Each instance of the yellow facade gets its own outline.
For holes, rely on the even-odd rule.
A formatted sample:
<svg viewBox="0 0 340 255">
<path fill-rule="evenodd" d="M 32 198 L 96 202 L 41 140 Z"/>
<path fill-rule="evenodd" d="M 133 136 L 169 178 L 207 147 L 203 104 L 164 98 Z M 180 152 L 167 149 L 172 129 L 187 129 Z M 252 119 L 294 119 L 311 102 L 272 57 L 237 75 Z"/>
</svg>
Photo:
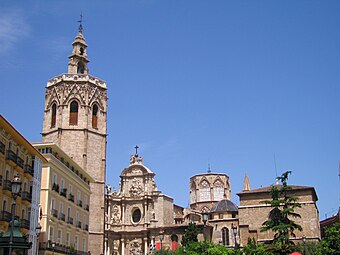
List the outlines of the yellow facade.
<svg viewBox="0 0 340 255">
<path fill-rule="evenodd" d="M 22 183 L 20 195 L 17 197 L 16 201 L 15 214 L 16 218 L 20 220 L 21 228 L 21 233 L 28 234 L 30 227 L 30 223 L 31 213 L 30 209 L 32 198 L 32 185 L 31 180 L 33 179 L 34 171 L 34 157 L 38 157 L 41 161 L 46 162 L 44 158 L 20 133 L 0 114 L 0 203 L 1 209 L 0 218 L 0 233 L 6 232 L 12 216 L 11 209 L 13 202 L 11 191 L 11 182 L 15 176 L 19 176 Z"/>
<path fill-rule="evenodd" d="M 33 145 L 46 157 L 48 162 L 43 165 L 42 172 L 40 201 L 42 213 L 41 218 L 41 224 L 40 245 L 39 254 L 65 254 L 73 250 L 86 253 L 88 249 L 88 234 L 90 193 L 90 184 L 93 180 L 87 173 L 54 143 L 37 143 Z"/>
</svg>

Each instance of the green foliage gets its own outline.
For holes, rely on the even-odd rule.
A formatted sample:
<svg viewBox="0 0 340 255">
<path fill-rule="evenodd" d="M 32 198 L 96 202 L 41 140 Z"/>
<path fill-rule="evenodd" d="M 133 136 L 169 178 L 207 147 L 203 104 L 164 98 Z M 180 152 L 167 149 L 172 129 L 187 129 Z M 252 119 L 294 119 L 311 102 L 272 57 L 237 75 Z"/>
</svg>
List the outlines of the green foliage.
<svg viewBox="0 0 340 255">
<path fill-rule="evenodd" d="M 185 235 L 184 233 L 181 243 L 184 247 L 188 245 L 189 243 L 194 242 L 198 242 L 198 238 L 197 237 L 198 233 L 198 229 L 196 224 L 192 222 L 190 222 L 188 227 L 185 231 Z"/>
<path fill-rule="evenodd" d="M 248 238 L 248 242 L 246 246 L 242 249 L 244 255 L 271 255 L 272 253 L 266 251 L 266 246 L 265 248 L 264 244 L 257 244 L 254 238 Z"/>
<path fill-rule="evenodd" d="M 325 229 L 325 237 L 321 242 L 317 250 L 316 254 L 319 255 L 339 255 L 340 253 L 340 224 L 338 223 L 337 223 Z"/>
<path fill-rule="evenodd" d="M 267 204 L 270 204 L 273 209 L 269 213 L 269 219 L 262 224 L 261 231 L 266 231 L 270 230 L 274 232 L 274 237 L 273 244 L 268 247 L 267 251 L 273 252 L 276 254 L 287 254 L 294 251 L 295 247 L 294 243 L 289 240 L 290 236 L 295 237 L 294 231 L 296 230 L 302 231 L 302 227 L 294 222 L 291 218 L 301 218 L 301 216 L 293 211 L 296 209 L 294 208 L 301 207 L 301 204 L 297 202 L 298 198 L 289 196 L 288 191 L 292 188 L 287 185 L 288 175 L 292 172 L 288 171 L 277 178 L 282 182 L 282 186 L 279 189 L 277 186 L 273 185 L 270 192 L 272 200 L 262 201 Z"/>
</svg>

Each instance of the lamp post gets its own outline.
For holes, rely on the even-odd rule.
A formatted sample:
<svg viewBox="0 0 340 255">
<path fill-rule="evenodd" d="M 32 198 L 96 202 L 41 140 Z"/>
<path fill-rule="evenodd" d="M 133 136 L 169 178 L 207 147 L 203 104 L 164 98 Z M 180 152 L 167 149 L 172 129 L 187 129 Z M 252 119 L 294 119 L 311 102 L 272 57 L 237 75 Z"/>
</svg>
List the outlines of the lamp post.
<svg viewBox="0 0 340 255">
<path fill-rule="evenodd" d="M 164 232 L 160 232 L 159 236 L 161 245 L 160 250 L 161 248 L 161 254 L 163 254 L 162 249 L 163 249 L 162 244 L 163 239 L 164 241 Z"/>
<path fill-rule="evenodd" d="M 54 254 L 55 248 L 55 242 L 52 242 L 52 254 Z"/>
<path fill-rule="evenodd" d="M 303 245 L 303 251 L 304 249 L 303 255 L 306 255 L 306 236 L 304 236 L 302 237 Z"/>
<path fill-rule="evenodd" d="M 38 223 L 38 224 L 36 228 L 36 237 L 37 235 L 36 243 L 37 241 L 36 248 L 36 255 L 38 255 L 39 251 L 39 238 L 41 231 L 41 226 L 39 222 Z"/>
<path fill-rule="evenodd" d="M 21 181 L 20 177 L 17 174 L 17 177 L 16 175 L 11 183 L 11 191 L 13 199 L 13 201 L 11 211 L 12 216 L 11 221 L 11 228 L 9 244 L 9 254 L 11 255 L 12 253 L 13 245 L 13 241 L 14 225 L 15 215 L 16 199 L 20 192 L 22 182 Z"/>
<path fill-rule="evenodd" d="M 234 248 L 236 249 L 238 246 L 236 238 L 237 232 L 237 226 L 232 223 L 231 226 L 234 237 Z"/>
<path fill-rule="evenodd" d="M 206 224 L 208 220 L 208 214 L 207 212 L 203 212 L 202 214 L 202 218 L 204 225 L 203 233 L 204 237 L 204 255 L 207 255 L 206 250 Z"/>
</svg>

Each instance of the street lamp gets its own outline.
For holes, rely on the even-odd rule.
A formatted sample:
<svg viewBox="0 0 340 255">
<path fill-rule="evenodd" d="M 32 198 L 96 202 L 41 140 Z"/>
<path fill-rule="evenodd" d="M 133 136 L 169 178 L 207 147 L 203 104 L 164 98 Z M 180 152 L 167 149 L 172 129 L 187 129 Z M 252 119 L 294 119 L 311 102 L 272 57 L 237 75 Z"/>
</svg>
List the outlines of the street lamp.
<svg viewBox="0 0 340 255">
<path fill-rule="evenodd" d="M 52 242 L 52 254 L 54 254 L 55 248 L 55 242 Z"/>
<path fill-rule="evenodd" d="M 159 236 L 161 244 L 161 248 L 160 246 L 161 250 L 161 255 L 163 253 L 162 250 L 162 242 L 164 239 L 164 232 L 160 232 Z"/>
<path fill-rule="evenodd" d="M 208 213 L 206 212 L 202 212 L 202 217 L 204 225 L 204 233 L 203 231 L 204 239 L 204 253 L 205 255 L 207 254 L 206 251 L 206 224 L 208 220 Z"/>
<path fill-rule="evenodd" d="M 236 249 L 238 245 L 237 242 L 236 238 L 237 232 L 237 226 L 232 223 L 231 226 L 234 237 L 234 241 L 235 249 Z"/>
<path fill-rule="evenodd" d="M 9 254 L 12 254 L 13 245 L 13 241 L 14 225 L 15 215 L 16 199 L 20 192 L 22 182 L 21 181 L 20 177 L 17 174 L 17 177 L 16 175 L 11 183 L 11 191 L 13 199 L 13 201 L 11 211 L 12 216 L 11 223 L 11 228 L 9 246 Z"/>
<path fill-rule="evenodd" d="M 36 228 L 36 237 L 37 235 L 36 243 L 37 241 L 36 248 L 36 254 L 38 255 L 39 245 L 39 238 L 41 231 L 41 226 L 39 222 L 38 223 L 38 224 Z"/>
<path fill-rule="evenodd" d="M 303 254 L 304 255 L 306 255 L 306 236 L 303 236 L 302 238 L 304 251 Z"/>
</svg>

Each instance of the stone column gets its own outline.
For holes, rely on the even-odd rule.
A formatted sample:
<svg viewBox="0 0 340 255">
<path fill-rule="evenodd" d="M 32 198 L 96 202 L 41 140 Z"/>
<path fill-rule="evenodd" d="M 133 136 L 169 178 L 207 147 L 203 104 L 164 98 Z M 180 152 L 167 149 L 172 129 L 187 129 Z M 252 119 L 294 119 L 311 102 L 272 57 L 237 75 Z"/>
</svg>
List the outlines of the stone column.
<svg viewBox="0 0 340 255">
<path fill-rule="evenodd" d="M 144 254 L 147 255 L 148 253 L 148 240 L 145 236 L 144 241 Z"/>
<path fill-rule="evenodd" d="M 121 249 L 121 255 L 125 255 L 125 240 L 123 239 L 121 239 L 121 247 L 122 251 Z"/>
</svg>

